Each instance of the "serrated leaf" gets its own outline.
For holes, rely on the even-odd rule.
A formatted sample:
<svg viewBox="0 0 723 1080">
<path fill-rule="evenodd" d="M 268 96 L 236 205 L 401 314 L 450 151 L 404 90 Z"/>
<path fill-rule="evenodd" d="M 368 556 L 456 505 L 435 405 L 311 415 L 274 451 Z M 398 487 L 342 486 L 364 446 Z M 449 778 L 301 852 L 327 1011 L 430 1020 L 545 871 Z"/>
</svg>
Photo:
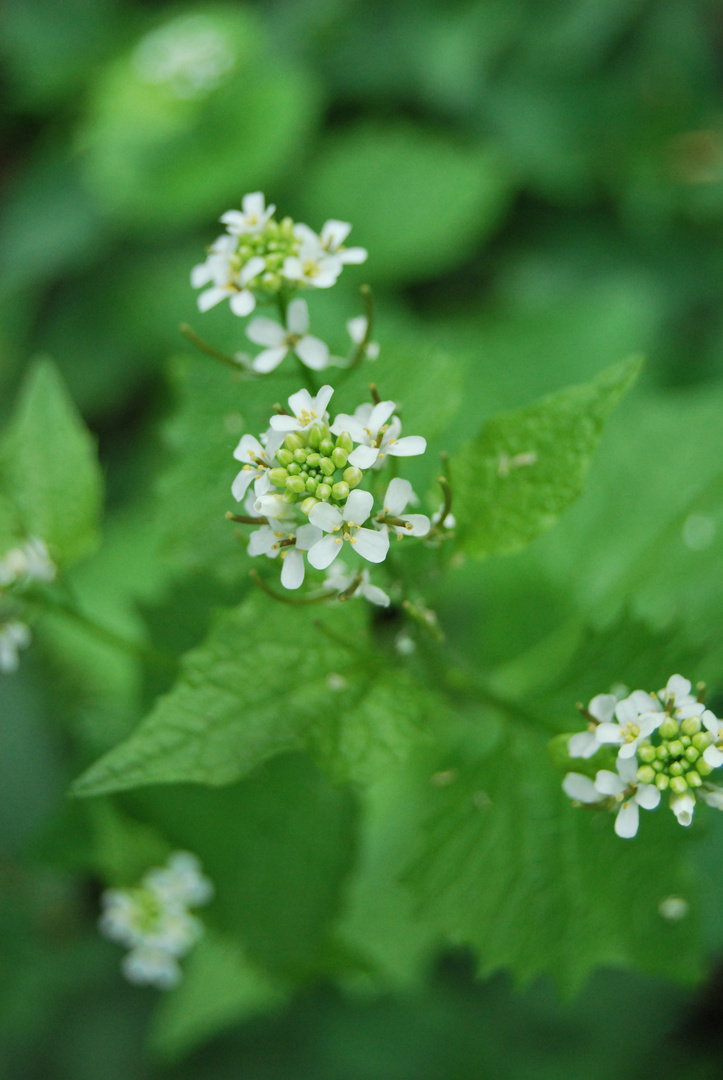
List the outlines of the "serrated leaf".
<svg viewBox="0 0 723 1080">
<path fill-rule="evenodd" d="M 350 604 L 291 611 L 260 596 L 221 617 L 206 643 L 186 656 L 180 681 L 158 704 L 134 734 L 91 767 L 74 785 L 74 794 L 88 796 L 151 784 L 189 782 L 222 785 L 236 780 L 267 759 L 290 750 L 306 749 L 336 780 L 363 782 L 404 757 L 410 745 L 423 738 L 439 708 L 434 695 L 417 686 L 406 669 L 389 667 L 370 648 L 362 605 Z"/>
<path fill-rule="evenodd" d="M 461 542 L 465 551 L 477 557 L 516 551 L 550 528 L 565 509 L 582 493 L 583 481 L 608 414 L 636 379 L 643 361 L 634 358 L 609 367 L 593 381 L 558 392 L 525 409 L 497 416 L 486 424 L 477 439 L 458 452 L 450 462 Z"/>
<path fill-rule="evenodd" d="M 664 804 L 655 812 L 641 814 L 640 831 L 634 840 L 622 840 L 614 834 L 612 814 L 574 808 L 561 792 L 559 776 L 550 768 L 542 739 L 519 724 L 513 724 L 492 754 L 483 756 L 468 747 L 456 762 L 452 783 L 435 791 L 424 833 L 406 880 L 419 899 L 420 912 L 453 942 L 473 947 L 482 976 L 504 967 L 525 983 L 544 971 L 553 974 L 567 992 L 575 991 L 596 966 L 625 966 L 688 981 L 700 975 L 702 963 L 695 911 L 678 924 L 664 920 L 657 909 L 663 898 L 678 894 L 694 905 L 695 890 L 681 850 L 687 839 Z"/>
<path fill-rule="evenodd" d="M 154 1017 L 149 1039 L 150 1049 L 167 1060 L 174 1060 L 229 1026 L 279 1007 L 286 1000 L 284 989 L 250 961 L 235 941 L 207 932 L 184 964 L 184 975 L 181 984 L 162 1001 Z"/>
<path fill-rule="evenodd" d="M 41 360 L 34 365 L 27 377 L 9 427 L 0 444 L 0 490 L 5 498 L 14 503 L 20 524 L 26 536 L 37 536 L 49 546 L 52 555 L 64 564 L 76 561 L 90 552 L 97 542 L 102 499 L 102 479 L 94 441 L 77 411 L 54 364 L 49 360 Z"/>
</svg>

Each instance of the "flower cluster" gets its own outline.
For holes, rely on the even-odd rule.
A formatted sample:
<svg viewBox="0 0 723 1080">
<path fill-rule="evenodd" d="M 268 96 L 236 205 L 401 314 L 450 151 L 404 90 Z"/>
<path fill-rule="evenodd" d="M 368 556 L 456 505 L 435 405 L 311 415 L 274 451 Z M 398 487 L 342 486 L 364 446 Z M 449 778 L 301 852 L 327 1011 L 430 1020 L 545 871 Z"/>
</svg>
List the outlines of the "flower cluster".
<svg viewBox="0 0 723 1080">
<path fill-rule="evenodd" d="M 36 537 L 31 537 L 20 546 L 13 548 L 0 559 L 0 673 L 9 674 L 17 670 L 19 663 L 19 652 L 28 647 L 31 641 L 31 632 L 26 623 L 18 618 L 18 606 L 22 607 L 22 591 L 35 581 L 48 582 L 55 578 L 56 568 L 43 541 Z"/>
<path fill-rule="evenodd" d="M 104 892 L 101 901 L 103 909 L 99 924 L 101 931 L 112 940 L 130 948 L 121 965 L 124 974 L 132 983 L 153 985 L 160 989 L 170 989 L 179 982 L 181 975 L 179 959 L 186 955 L 203 933 L 203 923 L 188 910 L 208 903 L 214 892 L 212 884 L 202 873 L 198 859 L 188 852 L 177 852 L 170 856 L 165 867 L 155 868 L 147 872 L 138 887 L 131 889 L 109 889 Z"/>
<path fill-rule="evenodd" d="M 288 398 L 289 410 L 271 417 L 269 430 L 258 438 L 243 435 L 233 455 L 244 464 L 231 487 L 237 501 L 244 501 L 249 517 L 235 519 L 261 526 L 249 537 L 248 552 L 253 556 L 282 557 L 281 584 L 288 589 L 299 589 L 305 578 L 305 559 L 314 569 L 327 570 L 345 546 L 372 564 L 385 561 L 391 537 L 426 536 L 432 524 L 426 515 L 406 512 L 407 505 L 416 500 L 409 482 L 394 476 L 375 512 L 375 494 L 368 489 L 388 458 L 424 454 L 427 442 L 420 436 L 401 437 L 401 424 L 391 400 L 360 406 L 353 415 L 339 414 L 332 423 L 327 409 L 334 391 L 327 384 L 314 397 L 304 388 Z M 354 591 L 379 604 L 389 600 L 360 573 Z M 326 580 L 329 588 L 338 589 L 334 576 Z M 337 590 L 346 593 L 352 581 Z"/>
<path fill-rule="evenodd" d="M 594 778 L 579 772 L 570 772 L 564 778 L 563 791 L 578 803 L 597 806 L 616 812 L 615 832 L 622 838 L 634 837 L 638 828 L 639 808 L 654 809 L 659 805 L 662 792 L 669 791 L 670 807 L 681 825 L 691 825 L 696 800 L 700 799 L 719 809 L 723 809 L 723 789 L 707 780 L 711 773 L 723 764 L 723 723 L 704 705 L 702 689 L 697 696 L 691 693 L 691 682 L 679 675 L 673 675 L 663 690 L 650 694 L 638 689 L 620 702 L 611 694 L 596 695 L 583 712 L 588 720 L 588 729 L 569 738 L 568 750 L 570 757 L 591 758 L 604 747 L 617 747 L 616 771 L 600 768 Z"/>
<path fill-rule="evenodd" d="M 228 230 L 211 244 L 206 260 L 192 269 L 191 282 L 194 288 L 205 288 L 198 298 L 199 309 L 204 312 L 227 298 L 235 316 L 250 316 L 259 300 L 276 301 L 281 317 L 281 323 L 263 317 L 254 319 L 247 328 L 247 335 L 253 343 L 264 347 L 251 363 L 254 372 L 269 373 L 292 352 L 305 366 L 320 371 L 332 361 L 328 347 L 319 339 L 309 334 L 309 315 L 306 303 L 301 297 L 288 302 L 294 291 L 302 288 L 327 289 L 334 285 L 345 265 L 362 263 L 368 255 L 364 248 L 344 246 L 352 225 L 336 220 L 326 221 L 319 235 L 306 225 L 286 217 L 279 222 L 273 216 L 276 207 L 265 205 L 264 194 L 257 192 L 244 196 L 241 211 L 227 211 L 220 219 Z M 353 343 L 361 344 L 367 325 L 353 319 L 348 329 Z M 374 356 L 374 346 L 370 343 L 369 354 Z"/>
</svg>

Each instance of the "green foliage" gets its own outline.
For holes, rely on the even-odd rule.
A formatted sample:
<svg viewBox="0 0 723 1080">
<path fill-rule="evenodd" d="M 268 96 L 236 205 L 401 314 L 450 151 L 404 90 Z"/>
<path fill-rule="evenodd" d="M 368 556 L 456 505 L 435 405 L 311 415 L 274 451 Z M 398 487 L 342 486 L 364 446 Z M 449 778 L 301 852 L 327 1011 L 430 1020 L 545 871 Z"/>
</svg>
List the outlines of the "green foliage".
<svg viewBox="0 0 723 1080">
<path fill-rule="evenodd" d="M 13 504 L 17 517 L 16 529 L 26 536 L 37 536 L 47 544 L 53 556 L 64 564 L 76 561 L 89 553 L 98 542 L 98 529 L 102 498 L 102 479 L 96 456 L 94 442 L 81 420 L 54 365 L 47 359 L 34 365 L 27 377 L 11 423 L 0 444 L 0 487 L 6 499 Z"/>
<path fill-rule="evenodd" d="M 439 709 L 434 696 L 415 685 L 408 672 L 373 652 L 364 627 L 364 614 L 360 604 L 335 605 L 319 614 L 320 608 L 290 610 L 260 597 L 221 617 L 206 643 L 186 657 L 180 682 L 158 704 L 135 733 L 89 769 L 74 785 L 74 794 L 87 796 L 158 783 L 195 782 L 216 785 L 228 784 L 279 753 L 304 748 L 337 779 L 366 782 L 391 763 L 403 759 L 411 744 L 431 735 L 431 721 Z"/>
<path fill-rule="evenodd" d="M 450 463 L 456 497 L 460 507 L 460 531 L 464 550 L 477 557 L 516 551 L 552 526 L 562 512 L 580 495 L 585 476 L 608 413 L 636 379 L 642 361 L 633 359 L 611 367 L 590 383 L 553 394 L 533 406 L 489 420 L 474 443 L 461 449 Z"/>
<path fill-rule="evenodd" d="M 315 223 L 332 217 L 354 222 L 353 240 L 371 250 L 368 273 L 373 281 L 424 281 L 436 276 L 475 250 L 498 224 L 505 210 L 509 192 L 507 171 L 499 155 L 489 148 L 471 146 L 412 124 L 380 124 L 365 122 L 329 140 L 306 179 L 303 198 L 304 213 Z"/>
</svg>

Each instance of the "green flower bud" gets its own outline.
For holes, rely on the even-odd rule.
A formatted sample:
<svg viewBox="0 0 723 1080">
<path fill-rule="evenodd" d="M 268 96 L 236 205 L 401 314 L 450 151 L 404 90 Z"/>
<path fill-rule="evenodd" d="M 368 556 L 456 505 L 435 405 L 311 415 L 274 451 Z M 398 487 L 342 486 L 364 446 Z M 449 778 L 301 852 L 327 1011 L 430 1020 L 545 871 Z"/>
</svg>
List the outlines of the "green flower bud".
<svg viewBox="0 0 723 1080">
<path fill-rule="evenodd" d="M 668 740 L 675 738 L 679 730 L 677 722 L 671 717 L 667 716 L 660 726 L 659 730 L 661 737 Z"/>
<path fill-rule="evenodd" d="M 327 483 L 323 482 L 318 484 L 316 491 L 317 499 L 326 500 L 330 498 L 332 493 L 332 487 Z"/>
<path fill-rule="evenodd" d="M 700 752 L 693 746 L 689 746 L 685 751 L 685 757 L 689 762 L 693 763 L 697 761 L 700 756 Z"/>
<path fill-rule="evenodd" d="M 670 790 L 677 795 L 682 795 L 688 790 L 688 785 L 685 779 L 681 776 L 674 776 L 670 782 Z"/>
<path fill-rule="evenodd" d="M 701 731 L 700 733 L 693 736 L 692 739 L 692 745 L 702 752 L 710 745 L 711 739 L 709 733 L 706 731 Z"/>
<path fill-rule="evenodd" d="M 320 470 L 327 476 L 332 476 L 336 470 L 333 461 L 328 457 L 323 457 L 320 462 Z"/>
<path fill-rule="evenodd" d="M 674 777 L 680 777 L 684 771 L 683 764 L 679 761 L 675 761 L 669 766 L 668 770 L 669 774 Z"/>
<path fill-rule="evenodd" d="M 290 474 L 295 475 L 299 475 L 301 471 L 301 466 L 297 462 L 293 462 L 287 466 L 287 470 Z"/>
<path fill-rule="evenodd" d="M 312 452 L 307 454 L 307 458 L 306 460 L 307 466 L 312 467 L 319 465 L 321 459 L 321 455 L 316 452 Z"/>
<path fill-rule="evenodd" d="M 319 452 L 326 457 L 330 456 L 334 449 L 334 443 L 331 437 L 327 435 L 327 437 L 322 438 L 318 448 Z"/>
<path fill-rule="evenodd" d="M 271 483 L 278 487 L 284 487 L 289 476 L 289 474 L 285 468 L 274 468 L 269 471 L 268 475 Z"/>
<path fill-rule="evenodd" d="M 702 779 L 697 770 L 691 769 L 686 775 L 686 781 L 689 787 L 700 787 L 703 783 Z"/>
<path fill-rule="evenodd" d="M 652 768 L 657 772 L 661 772 L 665 767 L 662 761 L 656 759 L 652 763 Z"/>
<path fill-rule="evenodd" d="M 338 469 L 343 469 L 346 467 L 348 458 L 348 452 L 338 446 L 331 454 L 331 458 L 333 462 Z"/>
<path fill-rule="evenodd" d="M 663 761 L 667 760 L 669 756 L 669 751 L 667 746 L 662 745 L 657 748 L 656 753 L 658 758 Z"/>
<path fill-rule="evenodd" d="M 360 483 L 363 478 L 363 474 L 362 470 L 356 467 L 350 466 L 343 471 L 343 480 L 349 484 L 350 488 L 354 488 Z"/>
<path fill-rule="evenodd" d="M 347 455 L 353 450 L 353 440 L 350 434 L 346 432 L 342 432 L 336 439 L 336 447 L 346 451 Z"/>
<path fill-rule="evenodd" d="M 306 481 L 306 490 L 313 494 L 315 493 L 318 485 L 317 479 L 313 477 L 309 477 Z"/>
<path fill-rule="evenodd" d="M 682 735 L 680 741 L 684 747 L 688 748 L 691 744 L 691 740 L 690 736 Z"/>
<path fill-rule="evenodd" d="M 302 464 L 306 463 L 307 457 L 307 452 L 305 448 L 301 447 L 294 450 L 294 458 L 298 463 Z"/>
<path fill-rule="evenodd" d="M 645 763 L 652 763 L 656 758 L 656 748 L 648 743 L 641 743 L 638 748 L 638 755 Z"/>
<path fill-rule="evenodd" d="M 304 448 L 305 443 L 298 432 L 292 432 L 287 435 L 284 441 L 284 444 L 292 453 L 299 449 Z"/>
<path fill-rule="evenodd" d="M 306 485 L 304 479 L 300 476 L 292 476 L 287 479 L 286 484 L 287 490 L 296 494 L 303 494 L 306 490 Z"/>
<path fill-rule="evenodd" d="M 670 753 L 674 757 L 681 757 L 684 751 L 684 746 L 680 740 L 674 740 L 668 744 Z"/>
<path fill-rule="evenodd" d="M 313 497 L 309 496 L 300 503 L 300 508 L 303 513 L 308 516 L 313 506 L 317 505 L 319 500 Z"/>
<path fill-rule="evenodd" d="M 293 462 L 293 453 L 288 449 L 281 447 L 276 453 L 276 457 L 280 464 L 285 467 L 289 465 Z"/>
<path fill-rule="evenodd" d="M 655 770 L 649 765 L 643 765 L 636 771 L 636 779 L 639 783 L 648 784 L 652 784 L 655 779 Z"/>
<path fill-rule="evenodd" d="M 710 765 L 702 758 L 696 764 L 697 772 L 702 776 L 708 776 L 714 769 L 714 767 Z"/>
<path fill-rule="evenodd" d="M 333 485 L 332 490 L 332 494 L 335 499 L 339 501 L 346 499 L 350 493 L 350 489 L 348 484 L 342 481 Z"/>
<path fill-rule="evenodd" d="M 701 722 L 699 717 L 694 716 L 686 719 L 681 723 L 681 731 L 688 736 L 693 736 L 697 734 L 701 731 Z"/>
<path fill-rule="evenodd" d="M 670 782 L 669 778 L 666 774 L 662 773 L 657 775 L 655 779 L 655 784 L 658 790 L 662 791 L 668 788 Z"/>
<path fill-rule="evenodd" d="M 322 439 L 322 434 L 318 426 L 312 426 L 307 433 L 307 445 L 314 450 L 318 450 Z"/>
</svg>

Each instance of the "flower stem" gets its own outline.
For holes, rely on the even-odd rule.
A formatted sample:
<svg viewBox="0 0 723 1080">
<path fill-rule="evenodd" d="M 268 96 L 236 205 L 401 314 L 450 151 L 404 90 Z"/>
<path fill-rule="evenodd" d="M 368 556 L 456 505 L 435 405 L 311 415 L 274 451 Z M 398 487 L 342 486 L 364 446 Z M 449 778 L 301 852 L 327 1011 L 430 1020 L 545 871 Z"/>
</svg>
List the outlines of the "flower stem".
<svg viewBox="0 0 723 1080">
<path fill-rule="evenodd" d="M 180 331 L 185 338 L 200 351 L 206 355 L 229 367 L 246 378 L 255 378 L 254 373 L 248 371 L 236 360 L 232 357 L 218 350 L 203 339 L 187 324 L 183 323 L 180 326 Z"/>
</svg>

